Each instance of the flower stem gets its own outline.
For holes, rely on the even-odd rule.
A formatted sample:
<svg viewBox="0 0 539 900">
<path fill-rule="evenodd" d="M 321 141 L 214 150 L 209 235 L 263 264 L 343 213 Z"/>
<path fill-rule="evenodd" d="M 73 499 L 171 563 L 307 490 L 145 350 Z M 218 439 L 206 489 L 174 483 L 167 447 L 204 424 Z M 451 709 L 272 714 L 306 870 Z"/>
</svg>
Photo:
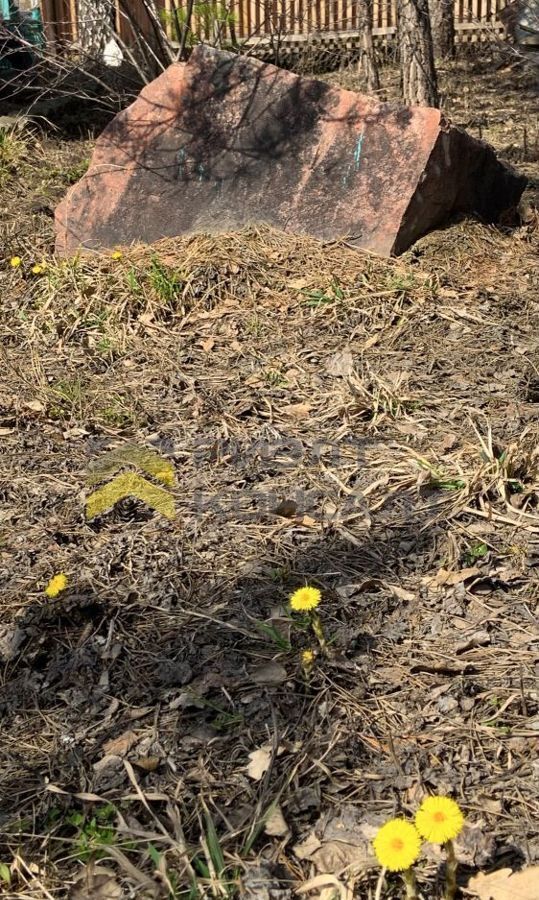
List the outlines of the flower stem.
<svg viewBox="0 0 539 900">
<path fill-rule="evenodd" d="M 321 620 L 319 616 L 316 612 L 311 612 L 311 625 L 314 633 L 319 643 L 321 650 L 324 655 L 328 656 L 328 648 Z"/>
<path fill-rule="evenodd" d="M 402 876 L 406 887 L 406 900 L 419 900 L 418 893 L 418 888 L 415 874 L 413 869 L 410 868 L 402 872 Z"/>
<path fill-rule="evenodd" d="M 446 865 L 446 888 L 444 898 L 444 900 L 454 900 L 457 889 L 457 868 L 458 864 L 454 848 L 453 842 L 450 840 L 445 843 L 445 849 L 447 854 Z"/>
</svg>

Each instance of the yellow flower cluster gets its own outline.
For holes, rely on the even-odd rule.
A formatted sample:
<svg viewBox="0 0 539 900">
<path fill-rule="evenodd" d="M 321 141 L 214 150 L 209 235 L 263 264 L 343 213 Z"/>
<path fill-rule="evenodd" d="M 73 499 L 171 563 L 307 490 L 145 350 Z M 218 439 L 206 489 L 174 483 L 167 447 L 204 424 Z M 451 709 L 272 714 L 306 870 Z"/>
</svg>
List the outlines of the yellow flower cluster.
<svg viewBox="0 0 539 900">
<path fill-rule="evenodd" d="M 33 275 L 39 275 L 45 272 L 47 268 L 47 265 L 44 261 L 40 263 L 36 263 L 31 266 L 30 270 Z M 18 269 L 22 267 L 23 263 L 21 256 L 14 256 L 10 258 L 10 266 L 14 269 Z"/>
<path fill-rule="evenodd" d="M 418 860 L 422 838 L 432 843 L 445 844 L 457 837 L 464 825 L 464 817 L 458 804 L 450 798 L 443 796 L 426 797 L 415 815 L 415 824 L 401 818 L 393 819 L 384 824 L 379 830 L 373 842 L 374 851 L 380 864 L 390 871 L 406 871 Z"/>
<path fill-rule="evenodd" d="M 419 856 L 421 841 L 418 831 L 413 824 L 400 817 L 389 821 L 380 828 L 372 844 L 379 863 L 390 871 L 403 871 L 410 868 L 417 860 Z"/>
<path fill-rule="evenodd" d="M 44 593 L 51 599 L 56 598 L 67 586 L 68 581 L 67 576 L 63 573 L 59 573 L 51 578 L 45 589 Z"/>
<path fill-rule="evenodd" d="M 424 799 L 415 817 L 416 827 L 423 838 L 429 842 L 439 844 L 444 844 L 456 838 L 463 828 L 464 822 L 464 817 L 458 804 L 450 798 L 443 796 L 432 796 Z"/>
<path fill-rule="evenodd" d="M 293 611 L 300 612 L 304 612 L 313 610 L 320 604 L 322 596 L 321 591 L 316 588 L 306 586 L 295 591 L 290 598 L 290 607 Z"/>
</svg>

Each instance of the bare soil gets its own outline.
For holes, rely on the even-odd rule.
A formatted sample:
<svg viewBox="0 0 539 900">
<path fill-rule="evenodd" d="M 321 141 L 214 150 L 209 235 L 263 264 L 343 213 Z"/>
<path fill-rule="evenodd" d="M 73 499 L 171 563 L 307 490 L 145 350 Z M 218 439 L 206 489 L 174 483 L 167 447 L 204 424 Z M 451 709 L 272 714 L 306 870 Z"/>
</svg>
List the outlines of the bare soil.
<svg viewBox="0 0 539 900">
<path fill-rule="evenodd" d="M 425 793 L 448 793 L 462 805 L 469 824 L 458 845 L 462 885 L 474 870 L 539 863 L 539 617 L 539 424 L 538 128 L 534 85 L 519 70 L 460 62 L 443 73 L 446 105 L 455 120 L 484 137 L 531 179 L 522 220 L 494 228 L 467 219 L 426 237 L 399 260 L 383 260 L 351 249 L 260 229 L 222 237 L 203 236 L 124 251 L 123 256 L 54 262 L 51 210 L 90 157 L 92 137 L 66 140 L 34 130 L 7 178 L 0 201 L 5 262 L 0 272 L 2 380 L 0 384 L 0 546 L 1 621 L 0 860 L 5 866 L 2 895 L 9 898 L 118 897 L 292 897 L 311 877 L 330 872 L 358 898 L 373 897 L 379 874 L 369 843 L 379 824 L 395 814 L 412 814 Z M 127 444 L 152 448 L 175 465 L 173 521 L 130 498 L 91 522 L 84 517 L 89 471 L 111 448 Z M 323 590 L 320 613 L 332 651 L 318 654 L 310 679 L 301 674 L 300 652 L 316 645 L 305 622 L 288 613 L 288 595 L 306 582 Z M 423 898 L 441 897 L 442 855 L 430 848 L 417 869 Z M 48 600 L 44 587 L 60 571 L 69 577 L 66 591 Z M 388 877 L 380 897 L 399 897 L 399 877 Z M 32 276 L 31 264 L 45 260 L 46 273 Z M 8 265 L 13 254 L 24 259 L 18 270 Z M 329 76 L 352 85 L 350 72 Z M 267 771 L 247 770 L 262 760 Z"/>
</svg>

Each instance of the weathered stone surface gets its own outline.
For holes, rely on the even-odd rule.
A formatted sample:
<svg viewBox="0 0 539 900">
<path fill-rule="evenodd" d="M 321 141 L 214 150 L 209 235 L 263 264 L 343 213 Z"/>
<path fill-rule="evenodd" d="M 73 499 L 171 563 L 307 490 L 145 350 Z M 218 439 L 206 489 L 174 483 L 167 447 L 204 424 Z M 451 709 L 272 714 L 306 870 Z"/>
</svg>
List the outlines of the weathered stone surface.
<svg viewBox="0 0 539 900">
<path fill-rule="evenodd" d="M 218 232 L 264 222 L 288 231 L 309 234 L 325 239 L 345 237 L 353 244 L 385 255 L 402 252 L 418 238 L 456 212 L 469 211 L 490 222 L 518 202 L 526 181 L 496 159 L 492 148 L 445 124 L 438 109 L 397 107 L 250 59 L 198 46 L 187 64 L 175 64 L 142 91 L 138 99 L 115 118 L 98 140 L 88 173 L 71 189 L 56 213 L 57 251 L 66 255 L 78 248 L 95 249 L 203 231 Z"/>
</svg>

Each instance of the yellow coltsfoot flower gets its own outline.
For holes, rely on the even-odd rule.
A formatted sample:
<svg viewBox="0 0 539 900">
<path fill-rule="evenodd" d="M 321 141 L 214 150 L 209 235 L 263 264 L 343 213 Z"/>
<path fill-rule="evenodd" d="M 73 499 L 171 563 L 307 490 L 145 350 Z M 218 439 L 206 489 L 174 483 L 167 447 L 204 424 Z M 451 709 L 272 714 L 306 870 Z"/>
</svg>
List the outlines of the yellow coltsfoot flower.
<svg viewBox="0 0 539 900">
<path fill-rule="evenodd" d="M 315 609 L 320 603 L 322 598 L 321 591 L 315 588 L 306 586 L 295 591 L 290 598 L 290 606 L 293 611 L 300 612 L 306 612 Z"/>
<path fill-rule="evenodd" d="M 32 266 L 31 270 L 32 274 L 36 275 L 43 274 L 45 270 L 46 266 L 42 262 L 42 264 L 37 263 Z"/>
<path fill-rule="evenodd" d="M 114 250 L 111 254 L 111 259 L 117 261 L 121 259 L 122 259 L 123 255 L 121 251 L 119 250 Z"/>
<path fill-rule="evenodd" d="M 301 666 L 302 672 L 305 678 L 308 679 L 312 672 L 314 666 L 315 656 L 315 652 L 311 649 L 304 649 L 301 654 Z"/>
<path fill-rule="evenodd" d="M 413 824 L 400 817 L 389 821 L 380 828 L 373 842 L 374 850 L 379 863 L 389 871 L 404 871 L 410 868 L 418 859 L 421 845 L 421 840 L 418 832 Z"/>
<path fill-rule="evenodd" d="M 46 596 L 52 599 L 58 596 L 67 586 L 68 581 L 67 577 L 64 573 L 60 573 L 51 578 L 51 579 L 46 587 L 44 592 Z"/>
<path fill-rule="evenodd" d="M 13 268 L 19 268 L 22 264 L 22 259 L 18 256 L 12 256 L 10 260 L 10 266 Z"/>
<path fill-rule="evenodd" d="M 464 823 L 464 816 L 458 804 L 450 798 L 445 796 L 432 796 L 424 799 L 415 817 L 416 826 L 421 836 L 431 843 L 444 844 L 455 839 L 462 830 Z"/>
</svg>

